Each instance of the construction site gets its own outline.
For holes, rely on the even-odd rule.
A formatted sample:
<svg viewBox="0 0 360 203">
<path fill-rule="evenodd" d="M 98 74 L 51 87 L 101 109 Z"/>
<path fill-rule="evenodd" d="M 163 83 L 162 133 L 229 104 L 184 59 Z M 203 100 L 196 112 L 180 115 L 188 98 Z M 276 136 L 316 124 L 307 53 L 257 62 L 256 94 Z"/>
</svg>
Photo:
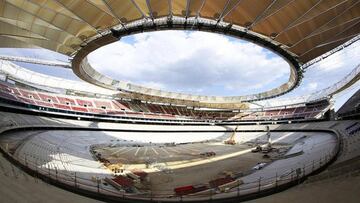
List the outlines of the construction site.
<svg viewBox="0 0 360 203">
<path fill-rule="evenodd" d="M 119 140 L 113 140 L 109 143 L 97 144 L 89 147 L 94 159 L 100 162 L 115 174 L 115 178 L 105 180 L 114 187 L 123 188 L 125 184 L 128 191 L 139 193 L 150 193 L 153 195 L 162 195 L 175 193 L 173 195 L 189 195 L 194 194 L 199 195 L 204 192 L 215 192 L 210 188 L 217 188 L 222 185 L 219 189 L 223 191 L 238 186 L 243 183 L 238 179 L 260 169 L 275 160 L 283 158 L 286 153 L 292 146 L 291 144 L 281 143 L 271 144 L 271 133 L 268 131 L 264 137 L 267 139 L 257 139 L 244 142 L 237 142 L 236 136 L 241 135 L 237 132 L 237 126 L 229 137 L 223 141 L 215 140 L 208 140 L 200 142 L 173 143 L 156 143 L 126 142 Z"/>
</svg>

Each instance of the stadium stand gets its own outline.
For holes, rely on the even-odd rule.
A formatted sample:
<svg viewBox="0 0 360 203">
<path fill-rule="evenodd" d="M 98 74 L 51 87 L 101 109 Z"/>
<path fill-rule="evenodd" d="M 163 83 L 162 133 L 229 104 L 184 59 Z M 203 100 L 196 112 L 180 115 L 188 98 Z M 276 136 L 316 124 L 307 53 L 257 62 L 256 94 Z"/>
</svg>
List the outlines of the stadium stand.
<svg viewBox="0 0 360 203">
<path fill-rule="evenodd" d="M 329 107 L 329 102 L 321 102 L 314 105 L 307 104 L 299 107 L 280 107 L 276 109 L 265 110 L 261 109 L 248 113 L 237 113 L 230 110 L 209 110 L 195 109 L 191 107 L 174 105 L 149 103 L 136 100 L 129 100 L 102 99 L 80 96 L 67 95 L 47 92 L 37 89 L 26 89 L 23 87 L 18 87 L 11 84 L 1 83 L 0 96 L 4 99 L 22 103 L 35 105 L 41 107 L 58 109 L 62 110 L 87 113 L 110 115 L 116 116 L 117 115 L 132 117 L 136 117 L 166 119 L 182 119 L 187 118 L 203 120 L 228 120 L 226 119 L 245 121 L 268 120 L 297 119 L 308 119 L 319 118 Z"/>
<path fill-rule="evenodd" d="M 93 98 L 89 98 L 76 96 L 62 95 L 46 92 L 39 90 L 35 90 L 25 89 L 18 87 L 14 86 L 10 84 L 1 83 L 0 96 L 5 99 L 22 103 L 35 105 L 41 107 L 46 107 L 55 108 L 63 110 L 69 110 L 79 112 L 101 114 L 120 115 L 124 115 L 126 110 L 128 116 L 133 116 L 138 117 L 143 115 L 140 110 L 138 113 L 133 110 L 140 109 L 137 104 L 131 106 L 136 106 L 136 109 L 129 109 L 131 103 L 127 102 L 112 100 L 102 100 Z M 150 117 L 156 117 L 157 114 Z M 171 118 L 175 118 L 172 115 Z M 144 104 L 144 108 L 146 107 Z M 166 117 L 170 118 L 169 116 Z"/>
<path fill-rule="evenodd" d="M 75 136 L 70 133 L 66 134 L 41 135 L 43 134 L 35 134 L 31 141 L 27 142 L 20 147 L 18 151 L 18 155 L 21 159 L 26 160 L 29 164 L 32 162 L 40 165 L 39 172 L 47 175 L 49 169 L 54 177 L 55 175 L 54 169 L 59 171 L 58 177 L 61 177 L 63 181 L 67 181 L 71 185 L 74 181 L 74 171 L 87 171 L 96 174 L 101 166 L 90 159 L 89 154 L 82 154 L 86 150 L 83 146 L 94 141 L 93 135 L 80 135 L 81 138 L 76 138 L 76 143 L 70 140 Z M 49 117 L 44 117 L 21 114 L 9 113 L 1 112 L 1 118 L 8 118 L 6 123 L 7 127 L 14 124 L 18 127 L 25 126 L 55 126 L 59 127 L 74 126 L 81 126 L 85 127 L 94 125 L 93 121 L 87 121 L 67 119 L 60 119 Z M 328 122 L 304 123 L 300 123 L 284 125 L 270 125 L 271 129 L 285 130 L 298 129 L 304 129 L 311 130 L 332 128 L 345 131 L 349 134 L 360 127 L 359 123 L 355 122 L 345 121 L 341 123 L 334 121 L 326 121 Z M 162 124 L 157 125 L 119 124 L 105 122 L 96 124 L 95 126 L 100 126 L 104 129 L 108 128 L 121 129 L 136 129 L 171 130 L 175 132 L 183 130 L 188 130 L 192 131 L 208 129 L 215 130 L 222 130 L 221 126 L 185 126 L 181 125 L 173 126 L 166 126 Z M 347 146 L 344 145 L 341 157 L 345 160 L 351 159 L 354 154 L 359 153 L 354 151 L 357 147 L 357 144 L 346 136 L 349 141 Z M 77 184 L 87 184 L 96 186 L 96 183 L 83 179 L 86 177 L 77 172 Z M 280 142 L 295 142 L 304 135 L 299 134 L 296 136 L 286 136 Z M 245 126 L 240 126 L 239 130 L 254 130 L 264 128 L 264 126 L 254 125 L 247 125 Z M 240 136 L 238 141 L 252 139 L 256 134 L 249 133 L 247 136 Z M 110 141 L 113 137 L 101 136 L 97 138 L 96 142 Z M 191 136 L 187 138 L 183 136 L 179 139 L 201 139 L 196 136 Z M 277 134 L 274 134 L 274 140 L 279 139 Z M 16 136 L 9 136 L 9 139 L 16 139 Z M 3 142 L 7 142 L 7 138 L 2 140 Z M 120 185 L 125 184 L 121 180 Z M 117 191 L 113 189 L 107 188 L 110 190 Z"/>
<path fill-rule="evenodd" d="M 328 105 L 320 105 L 322 106 L 313 107 L 309 107 L 305 106 L 292 108 L 283 109 L 271 110 L 260 111 L 256 112 L 252 112 L 247 114 L 242 114 L 236 116 L 241 120 L 270 120 L 291 119 L 306 119 L 317 118 L 328 109 Z"/>
</svg>

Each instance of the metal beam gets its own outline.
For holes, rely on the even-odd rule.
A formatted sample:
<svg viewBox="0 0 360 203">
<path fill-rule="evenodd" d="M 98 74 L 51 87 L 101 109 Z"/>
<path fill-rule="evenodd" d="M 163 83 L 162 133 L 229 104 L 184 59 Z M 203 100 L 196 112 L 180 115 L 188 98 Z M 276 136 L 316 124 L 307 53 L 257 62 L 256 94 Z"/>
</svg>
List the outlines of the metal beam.
<svg viewBox="0 0 360 203">
<path fill-rule="evenodd" d="M 62 67 L 63 68 L 71 69 L 71 64 L 67 62 L 55 61 L 46 60 L 42 59 L 38 59 L 26 57 L 13 56 L 5 55 L 0 55 L 0 60 L 4 60 L 16 62 L 21 62 L 34 64 L 50 66 Z"/>
</svg>

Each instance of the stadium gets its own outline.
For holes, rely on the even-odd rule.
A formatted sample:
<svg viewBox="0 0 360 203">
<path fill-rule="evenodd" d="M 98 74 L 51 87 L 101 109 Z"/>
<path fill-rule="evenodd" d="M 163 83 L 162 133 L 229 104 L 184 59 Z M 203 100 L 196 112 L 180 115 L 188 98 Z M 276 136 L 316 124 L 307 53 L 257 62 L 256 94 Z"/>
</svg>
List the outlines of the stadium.
<svg viewBox="0 0 360 203">
<path fill-rule="evenodd" d="M 0 0 L 0 202 L 247 202 L 359 202 L 360 182 L 360 0 L 93 0 Z"/>
</svg>

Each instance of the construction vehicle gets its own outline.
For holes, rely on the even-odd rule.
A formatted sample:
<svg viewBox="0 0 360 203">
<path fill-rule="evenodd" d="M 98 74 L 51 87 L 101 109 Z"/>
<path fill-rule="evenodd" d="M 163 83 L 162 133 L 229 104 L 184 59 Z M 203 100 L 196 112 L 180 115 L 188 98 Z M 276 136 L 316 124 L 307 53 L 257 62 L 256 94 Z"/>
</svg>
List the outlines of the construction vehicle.
<svg viewBox="0 0 360 203">
<path fill-rule="evenodd" d="M 211 151 L 207 152 L 204 152 L 200 153 L 200 156 L 209 157 L 214 156 L 217 154 L 215 152 Z"/>
<path fill-rule="evenodd" d="M 236 132 L 238 128 L 238 127 L 237 125 L 234 131 L 229 138 L 229 139 L 224 141 L 224 144 L 233 145 L 237 144 L 236 143 L 235 138 Z"/>
</svg>

